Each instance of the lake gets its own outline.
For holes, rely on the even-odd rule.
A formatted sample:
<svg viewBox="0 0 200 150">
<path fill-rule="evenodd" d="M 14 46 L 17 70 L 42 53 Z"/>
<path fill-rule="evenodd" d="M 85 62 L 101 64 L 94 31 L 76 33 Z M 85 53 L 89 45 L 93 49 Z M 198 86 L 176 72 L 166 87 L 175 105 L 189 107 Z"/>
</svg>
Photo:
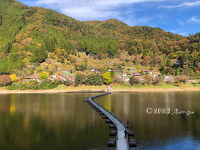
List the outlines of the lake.
<svg viewBox="0 0 200 150">
<path fill-rule="evenodd" d="M 65 93 L 61 94 L 10 94 L 0 95 L 0 150 L 113 150 L 113 148 L 108 148 L 106 147 L 109 136 L 109 129 L 105 122 L 99 117 L 97 113 L 88 106 L 89 105 L 82 100 L 92 95 L 97 95 L 94 93 Z M 95 101 L 104 106 L 108 110 L 112 112 L 123 121 L 129 121 L 129 128 L 135 132 L 134 138 L 138 141 L 138 147 L 131 149 L 142 150 L 200 150 L 200 92 L 163 92 L 161 93 L 116 93 L 103 97 L 97 98 Z"/>
</svg>

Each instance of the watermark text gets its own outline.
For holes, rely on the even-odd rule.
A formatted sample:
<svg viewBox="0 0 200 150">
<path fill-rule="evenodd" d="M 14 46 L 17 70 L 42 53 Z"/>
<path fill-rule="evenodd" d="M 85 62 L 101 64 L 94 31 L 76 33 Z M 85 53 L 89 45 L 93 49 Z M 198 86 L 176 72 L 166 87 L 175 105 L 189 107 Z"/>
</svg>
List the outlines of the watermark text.
<svg viewBox="0 0 200 150">
<path fill-rule="evenodd" d="M 151 115 L 155 114 L 153 115 L 185 115 L 189 116 L 194 114 L 194 112 L 192 111 L 186 110 L 182 110 L 178 108 L 163 108 L 159 107 L 161 108 L 157 107 L 159 108 L 147 107 L 149 108 L 145 108 L 147 109 L 145 110 L 147 114 Z"/>
</svg>

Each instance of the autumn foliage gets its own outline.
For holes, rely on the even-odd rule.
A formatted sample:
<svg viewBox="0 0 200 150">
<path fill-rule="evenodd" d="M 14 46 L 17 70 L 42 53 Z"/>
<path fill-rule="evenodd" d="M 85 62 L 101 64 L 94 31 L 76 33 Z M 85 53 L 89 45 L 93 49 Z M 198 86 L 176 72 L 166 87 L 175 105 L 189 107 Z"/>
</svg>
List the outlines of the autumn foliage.
<svg viewBox="0 0 200 150">
<path fill-rule="evenodd" d="M 10 84 L 11 84 L 12 81 L 9 75 L 0 75 L 0 86 L 6 86 Z"/>
</svg>

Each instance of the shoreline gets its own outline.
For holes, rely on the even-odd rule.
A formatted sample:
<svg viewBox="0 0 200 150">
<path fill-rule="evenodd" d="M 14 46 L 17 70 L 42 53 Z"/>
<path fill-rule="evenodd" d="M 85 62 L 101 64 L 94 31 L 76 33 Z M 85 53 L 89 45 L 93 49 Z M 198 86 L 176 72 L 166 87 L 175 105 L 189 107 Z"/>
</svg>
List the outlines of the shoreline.
<svg viewBox="0 0 200 150">
<path fill-rule="evenodd" d="M 40 90 L 12 90 L 0 89 L 0 94 L 36 94 L 49 93 L 47 94 L 56 93 L 100 93 L 105 92 L 105 89 L 103 88 L 93 88 L 95 89 L 87 88 L 69 88 L 67 89 L 58 89 Z M 174 88 L 114 88 L 112 89 L 112 93 L 126 93 L 143 92 L 191 92 L 200 91 L 200 87 L 176 87 Z"/>
</svg>

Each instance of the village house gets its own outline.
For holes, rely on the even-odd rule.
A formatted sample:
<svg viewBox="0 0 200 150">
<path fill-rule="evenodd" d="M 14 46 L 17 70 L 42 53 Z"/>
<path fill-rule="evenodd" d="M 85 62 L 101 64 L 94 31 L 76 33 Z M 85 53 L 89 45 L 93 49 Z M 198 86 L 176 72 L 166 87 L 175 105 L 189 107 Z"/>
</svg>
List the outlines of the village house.
<svg viewBox="0 0 200 150">
<path fill-rule="evenodd" d="M 196 84 L 200 83 L 200 79 L 196 79 L 198 80 L 188 80 L 187 83 L 192 84 Z"/>
<path fill-rule="evenodd" d="M 124 82 L 128 82 L 129 80 L 129 78 L 127 74 L 123 73 L 121 76 L 121 77 Z"/>
<path fill-rule="evenodd" d="M 32 74 L 30 75 L 29 75 L 23 78 L 24 80 L 31 81 L 36 81 L 40 82 L 40 80 L 39 76 Z"/>
<path fill-rule="evenodd" d="M 62 74 L 58 75 L 55 74 L 50 76 L 51 80 L 64 81 L 69 81 L 74 82 L 74 77 L 72 73 L 71 75 L 71 73 L 67 71 L 63 71 Z"/>
<path fill-rule="evenodd" d="M 172 76 L 164 76 L 163 80 L 165 81 L 163 82 L 168 82 L 173 83 L 174 81 L 174 77 Z"/>
<path fill-rule="evenodd" d="M 136 77 L 137 78 L 141 77 L 141 74 L 137 73 L 135 73 L 130 76 L 132 77 Z"/>
<path fill-rule="evenodd" d="M 145 75 L 152 75 L 153 73 L 151 71 L 147 70 L 142 70 L 142 74 Z"/>
<path fill-rule="evenodd" d="M 121 68 L 113 68 L 112 71 L 114 71 L 116 73 L 121 73 L 123 69 Z"/>
<path fill-rule="evenodd" d="M 94 68 L 89 71 L 96 73 L 100 73 L 101 72 L 97 69 Z"/>
</svg>

